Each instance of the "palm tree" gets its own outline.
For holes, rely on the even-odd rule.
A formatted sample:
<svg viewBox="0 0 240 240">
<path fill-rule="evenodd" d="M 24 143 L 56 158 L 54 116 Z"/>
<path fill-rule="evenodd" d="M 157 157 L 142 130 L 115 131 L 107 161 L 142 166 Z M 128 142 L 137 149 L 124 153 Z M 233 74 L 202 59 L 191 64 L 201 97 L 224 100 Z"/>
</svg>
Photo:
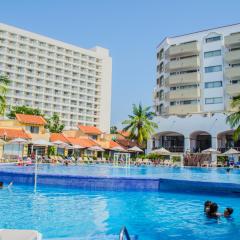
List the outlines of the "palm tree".
<svg viewBox="0 0 240 240">
<path fill-rule="evenodd" d="M 143 108 L 141 104 L 137 105 L 133 104 L 133 115 L 129 115 L 129 119 L 122 122 L 122 124 L 127 125 L 123 130 L 126 131 L 130 132 L 130 134 L 129 138 L 137 141 L 138 144 L 141 145 L 145 144 L 146 142 L 157 127 L 158 127 L 156 123 L 152 121 L 152 120 L 155 115 L 156 114 L 149 110 L 152 107 L 144 107 Z"/>
<path fill-rule="evenodd" d="M 10 81 L 8 77 L 6 76 L 1 75 L 0 78 L 0 115 L 4 115 L 7 105 L 6 98 L 6 93 L 7 95 L 8 88 Z"/>
<path fill-rule="evenodd" d="M 237 108 L 237 111 L 231 114 L 227 117 L 227 123 L 229 123 L 231 127 L 235 129 L 233 136 L 234 141 L 237 141 L 240 135 L 240 95 L 234 97 L 232 102 L 231 104 L 232 108 Z"/>
<path fill-rule="evenodd" d="M 47 121 L 47 125 L 44 127 L 49 130 L 50 133 L 62 133 L 63 130 L 65 126 L 62 123 L 58 114 L 56 113 L 54 113 Z"/>
</svg>

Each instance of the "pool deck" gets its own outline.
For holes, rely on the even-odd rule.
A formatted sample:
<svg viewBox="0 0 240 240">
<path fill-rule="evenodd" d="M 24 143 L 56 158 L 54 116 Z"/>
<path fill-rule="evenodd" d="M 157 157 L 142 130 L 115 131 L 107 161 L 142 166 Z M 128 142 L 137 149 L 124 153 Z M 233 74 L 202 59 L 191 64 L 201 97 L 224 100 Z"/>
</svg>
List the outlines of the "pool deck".
<svg viewBox="0 0 240 240">
<path fill-rule="evenodd" d="M 240 184 L 232 183 L 211 182 L 207 182 L 190 180 L 181 180 L 161 178 L 145 178 L 123 177 L 103 177 L 83 176 L 69 175 L 47 174 L 39 174 L 37 178 L 37 184 L 40 185 L 57 186 L 71 188 L 78 188 L 96 190 L 124 190 L 147 191 L 165 191 L 182 192 L 197 193 L 220 194 L 235 195 L 240 196 Z M 14 183 L 21 184 L 34 185 L 34 173 L 29 173 L 9 172 L 1 170 L 0 173 L 0 180 L 7 184 L 13 181 Z"/>
</svg>

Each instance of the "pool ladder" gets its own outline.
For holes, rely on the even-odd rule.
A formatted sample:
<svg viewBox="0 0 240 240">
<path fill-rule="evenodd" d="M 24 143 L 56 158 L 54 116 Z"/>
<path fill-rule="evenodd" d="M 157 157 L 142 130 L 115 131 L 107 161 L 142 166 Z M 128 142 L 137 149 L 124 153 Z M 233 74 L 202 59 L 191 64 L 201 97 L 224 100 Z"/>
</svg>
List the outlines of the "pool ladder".
<svg viewBox="0 0 240 240">
<path fill-rule="evenodd" d="M 132 240 L 131 239 L 128 232 L 127 228 L 124 226 L 123 227 L 120 232 L 119 236 L 119 240 L 124 240 L 124 239 L 128 240 Z"/>
</svg>

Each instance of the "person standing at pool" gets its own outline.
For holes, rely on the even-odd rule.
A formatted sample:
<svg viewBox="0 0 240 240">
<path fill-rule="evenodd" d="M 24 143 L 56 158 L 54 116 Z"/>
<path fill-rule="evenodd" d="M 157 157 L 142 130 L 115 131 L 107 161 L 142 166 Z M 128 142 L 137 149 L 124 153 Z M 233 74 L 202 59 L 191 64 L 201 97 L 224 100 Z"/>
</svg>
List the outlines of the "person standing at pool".
<svg viewBox="0 0 240 240">
<path fill-rule="evenodd" d="M 213 202 L 213 203 L 210 204 L 209 211 L 207 212 L 206 213 L 208 217 L 217 218 L 221 216 L 221 215 L 218 211 L 218 206 L 217 204 Z"/>
</svg>

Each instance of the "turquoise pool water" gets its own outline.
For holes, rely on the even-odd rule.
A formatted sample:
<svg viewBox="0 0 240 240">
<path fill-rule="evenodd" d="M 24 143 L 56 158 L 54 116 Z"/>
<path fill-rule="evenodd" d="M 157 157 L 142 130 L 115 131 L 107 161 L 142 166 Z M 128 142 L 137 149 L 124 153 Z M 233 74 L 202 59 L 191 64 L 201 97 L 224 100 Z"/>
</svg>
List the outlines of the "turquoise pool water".
<svg viewBox="0 0 240 240">
<path fill-rule="evenodd" d="M 6 189 L 0 190 L 0 228 L 36 229 L 43 233 L 44 238 L 81 237 L 82 240 L 95 239 L 94 237 L 101 236 L 117 235 L 122 225 L 126 225 L 131 235 L 138 235 L 140 240 L 165 240 L 174 239 L 181 240 L 204 240 L 202 239 L 220 240 L 227 239 L 236 240 L 240 238 L 240 209 L 239 198 L 219 196 L 196 195 L 173 193 L 145 192 L 136 192 L 90 191 L 75 189 L 53 188 L 43 186 L 39 187 L 38 192 L 34 195 L 32 186 L 16 185 L 10 190 Z M 208 199 L 217 202 L 220 206 L 220 212 L 227 206 L 232 206 L 234 209 L 233 219 L 229 219 L 221 218 L 220 220 L 208 219 L 203 213 L 203 202 Z M 103 237 L 101 239 L 107 239 Z"/>
<path fill-rule="evenodd" d="M 182 168 L 165 167 L 143 166 L 140 167 L 132 166 L 129 168 L 118 166 L 119 167 L 108 165 L 90 165 L 70 166 L 56 165 L 58 166 L 50 165 L 39 165 L 39 173 L 48 174 L 72 175 L 87 176 L 98 176 L 121 177 L 133 177 L 140 178 L 138 177 L 157 178 L 180 179 L 185 180 L 208 181 L 213 182 L 240 183 L 240 169 L 234 169 L 229 173 L 226 172 L 226 169 L 222 168 L 192 168 L 188 167 Z M 34 166 L 30 166 L 22 167 L 10 165 L 0 165 L 0 170 L 8 171 L 23 172 L 30 173 L 34 171 Z"/>
</svg>

